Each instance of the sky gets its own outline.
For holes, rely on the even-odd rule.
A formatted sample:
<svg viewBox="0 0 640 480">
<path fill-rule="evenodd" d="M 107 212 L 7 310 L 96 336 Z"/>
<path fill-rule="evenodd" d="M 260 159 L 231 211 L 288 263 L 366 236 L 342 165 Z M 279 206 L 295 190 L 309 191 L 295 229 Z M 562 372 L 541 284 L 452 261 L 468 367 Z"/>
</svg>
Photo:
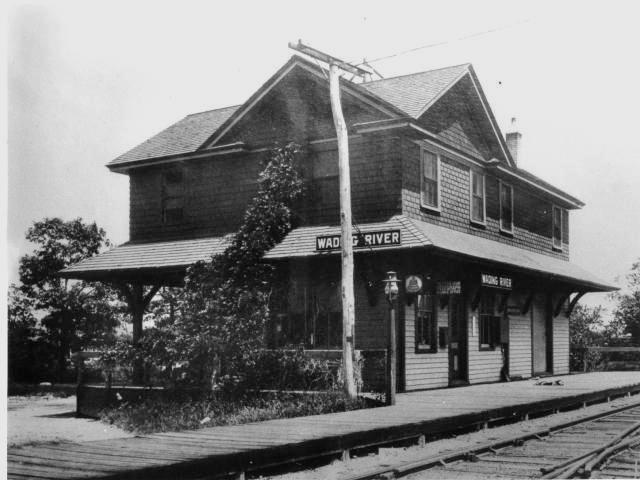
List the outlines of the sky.
<svg viewBox="0 0 640 480">
<path fill-rule="evenodd" d="M 242 103 L 294 53 L 286 45 L 297 39 L 349 62 L 401 54 L 371 63 L 385 78 L 471 61 L 504 133 L 514 115 L 524 138 L 519 165 L 586 202 L 586 208 L 571 213 L 571 260 L 606 281 L 620 281 L 640 254 L 640 144 L 638 137 L 640 103 L 639 32 L 634 2 L 495 2 L 403 2 L 302 2 L 96 1 L 15 1 L 8 6 L 8 161 L 7 281 L 16 282 L 19 257 L 32 249 L 23 236 L 31 222 L 52 216 L 98 222 L 115 244 L 128 240 L 128 178 L 107 170 L 104 164 L 187 114 Z M 581 303 L 610 305 L 603 294 L 588 294 Z"/>
</svg>

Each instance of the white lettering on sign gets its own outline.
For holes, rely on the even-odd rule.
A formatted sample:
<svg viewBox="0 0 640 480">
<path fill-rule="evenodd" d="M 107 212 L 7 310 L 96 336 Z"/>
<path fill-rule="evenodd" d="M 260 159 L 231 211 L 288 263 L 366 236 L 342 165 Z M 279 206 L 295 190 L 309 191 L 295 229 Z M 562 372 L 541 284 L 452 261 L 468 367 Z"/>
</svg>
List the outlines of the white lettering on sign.
<svg viewBox="0 0 640 480">
<path fill-rule="evenodd" d="M 438 295 L 442 295 L 461 294 L 461 281 L 442 281 L 441 282 L 437 282 L 436 287 L 436 292 Z"/>
<path fill-rule="evenodd" d="M 358 233 L 354 233 L 352 239 L 352 244 L 354 248 L 359 248 L 380 247 L 392 245 L 401 245 L 401 237 L 400 230 L 391 230 L 389 231 Z M 323 251 L 339 249 L 341 245 L 341 235 L 329 235 L 327 236 L 320 236 L 316 237 L 316 251 Z"/>
<path fill-rule="evenodd" d="M 481 273 L 481 282 L 482 286 L 486 286 L 511 290 L 512 288 L 512 277 L 494 275 L 485 273 Z"/>
</svg>

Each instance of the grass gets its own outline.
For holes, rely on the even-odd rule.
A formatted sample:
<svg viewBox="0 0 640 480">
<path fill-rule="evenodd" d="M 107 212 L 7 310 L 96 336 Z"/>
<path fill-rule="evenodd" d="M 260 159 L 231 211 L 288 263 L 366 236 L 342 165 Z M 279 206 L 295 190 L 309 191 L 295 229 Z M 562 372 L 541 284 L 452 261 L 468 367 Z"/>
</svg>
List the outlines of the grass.
<svg viewBox="0 0 640 480">
<path fill-rule="evenodd" d="M 213 426 L 240 424 L 274 419 L 348 411 L 377 406 L 377 403 L 363 398 L 349 399 L 341 392 L 323 392 L 310 394 L 278 393 L 271 393 L 247 396 L 235 399 L 213 396 L 203 399 L 181 401 L 159 400 L 148 399 L 139 403 L 125 403 L 102 411 L 100 415 L 102 421 L 119 427 L 129 432 L 142 433 L 150 433 L 202 428 Z"/>
</svg>

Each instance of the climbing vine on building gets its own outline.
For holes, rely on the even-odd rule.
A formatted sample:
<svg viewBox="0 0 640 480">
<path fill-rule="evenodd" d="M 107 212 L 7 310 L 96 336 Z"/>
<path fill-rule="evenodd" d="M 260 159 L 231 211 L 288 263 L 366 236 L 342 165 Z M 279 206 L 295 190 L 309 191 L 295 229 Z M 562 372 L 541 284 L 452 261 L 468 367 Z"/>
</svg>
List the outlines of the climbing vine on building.
<svg viewBox="0 0 640 480">
<path fill-rule="evenodd" d="M 236 233 L 227 237 L 228 245 L 223 253 L 213 256 L 209 261 L 196 263 L 188 269 L 183 290 L 164 291 L 164 297 L 171 298 L 155 308 L 156 326 L 148 331 L 136 351 L 132 351 L 130 346 L 119 351 L 128 351 L 127 362 L 132 362 L 134 357 L 142 358 L 148 366 L 155 366 L 151 370 L 164 372 L 174 380 L 178 377 L 187 383 L 199 385 L 212 385 L 214 377 L 238 375 L 251 368 L 258 357 L 255 352 L 263 346 L 264 331 L 269 315 L 269 306 L 273 285 L 274 267 L 262 260 L 265 253 L 284 238 L 294 225 L 294 205 L 303 195 L 303 180 L 300 174 L 299 161 L 302 151 L 298 145 L 290 143 L 274 147 L 269 154 L 258 177 L 258 191 L 246 209 L 241 226 Z M 182 364 L 182 371 L 176 371 L 171 365 Z"/>
</svg>

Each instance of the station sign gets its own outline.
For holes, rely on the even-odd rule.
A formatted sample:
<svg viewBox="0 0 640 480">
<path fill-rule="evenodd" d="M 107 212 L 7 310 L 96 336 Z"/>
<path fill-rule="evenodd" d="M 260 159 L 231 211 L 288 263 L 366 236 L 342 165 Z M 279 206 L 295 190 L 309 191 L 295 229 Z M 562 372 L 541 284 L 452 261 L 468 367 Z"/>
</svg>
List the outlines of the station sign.
<svg viewBox="0 0 640 480">
<path fill-rule="evenodd" d="M 362 233 L 355 233 L 352 235 L 354 248 L 371 248 L 397 245 L 401 245 L 401 234 L 400 230 L 385 230 L 383 231 L 378 231 Z M 316 236 L 316 251 L 329 251 L 341 248 L 341 234 L 334 235 Z"/>
<path fill-rule="evenodd" d="M 440 281 L 436 283 L 436 295 L 444 295 L 461 294 L 462 290 L 460 281 Z"/>
<path fill-rule="evenodd" d="M 481 273 L 481 286 L 486 287 L 498 288 L 508 290 L 512 290 L 512 278 L 507 276 L 500 275 L 496 275 L 485 273 Z"/>
</svg>

